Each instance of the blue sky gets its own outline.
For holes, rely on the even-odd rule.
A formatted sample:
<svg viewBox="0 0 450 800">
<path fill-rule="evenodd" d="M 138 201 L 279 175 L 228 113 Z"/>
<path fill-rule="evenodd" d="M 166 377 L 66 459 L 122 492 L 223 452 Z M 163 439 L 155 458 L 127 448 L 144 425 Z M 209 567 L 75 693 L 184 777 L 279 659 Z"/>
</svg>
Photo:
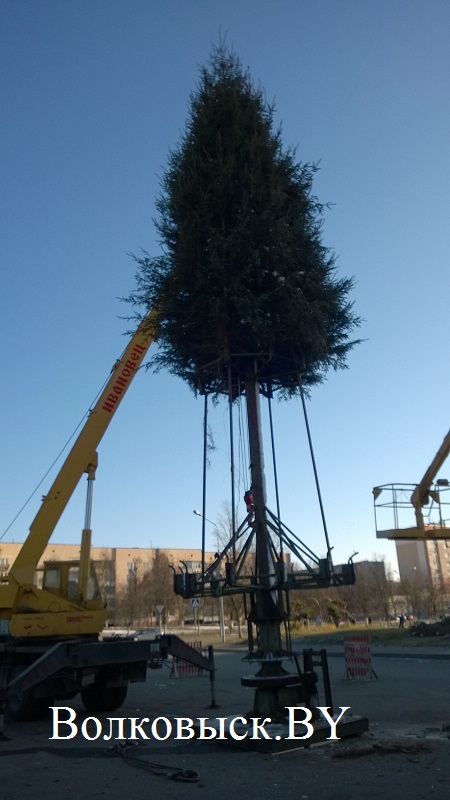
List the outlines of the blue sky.
<svg viewBox="0 0 450 800">
<path fill-rule="evenodd" d="M 153 224 L 154 204 L 170 147 L 177 144 L 187 116 L 188 99 L 214 43 L 224 36 L 276 107 L 276 122 L 282 122 L 284 146 L 297 145 L 298 160 L 321 164 L 313 189 L 321 201 L 333 203 L 325 218 L 324 243 L 336 250 L 340 275 L 355 275 L 354 311 L 365 319 L 359 333 L 365 341 L 350 354 L 347 370 L 334 374 L 312 393 L 308 408 L 330 537 L 337 563 L 357 550 L 361 559 L 384 553 L 396 568 L 394 545 L 375 538 L 371 489 L 379 483 L 418 482 L 448 429 L 448 337 L 450 165 L 449 4 L 444 0 L 384 0 L 375 4 L 360 0 L 183 0 L 2 0 L 0 7 L 0 74 L 3 123 L 0 130 L 2 279 L 1 308 L 3 379 L 0 422 L 2 443 L 0 535 L 5 530 L 85 413 L 124 345 L 126 307 L 119 301 L 135 287 L 135 268 L 129 252 L 160 252 Z M 94 544 L 118 546 L 192 547 L 200 543 L 201 522 L 191 511 L 201 507 L 203 406 L 181 381 L 165 374 L 139 373 L 100 447 L 93 516 Z M 282 519 L 321 556 L 325 548 L 300 406 L 292 401 L 274 405 Z M 207 517 L 214 521 L 230 493 L 226 405 L 219 406 L 210 416 L 216 448 L 208 472 Z M 77 542 L 83 525 L 85 484 L 83 479 L 54 535 L 54 542 Z M 23 541 L 52 473 L 4 538 Z M 241 498 L 248 483 L 245 464 L 239 464 L 237 494 Z M 274 508 L 268 438 L 266 452 L 270 507 Z"/>
</svg>

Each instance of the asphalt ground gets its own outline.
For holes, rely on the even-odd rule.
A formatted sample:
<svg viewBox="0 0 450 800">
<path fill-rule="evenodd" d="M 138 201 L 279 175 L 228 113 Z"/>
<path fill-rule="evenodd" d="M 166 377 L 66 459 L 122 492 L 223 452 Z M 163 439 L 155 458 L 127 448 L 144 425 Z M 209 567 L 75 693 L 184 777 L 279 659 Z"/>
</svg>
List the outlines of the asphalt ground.
<svg viewBox="0 0 450 800">
<path fill-rule="evenodd" d="M 89 800 L 100 798 L 156 797 L 183 800 L 202 796 L 222 800 L 233 798 L 294 798 L 298 800 L 379 800 L 420 800 L 450 797 L 450 648 L 376 648 L 372 661 L 377 680 L 348 680 L 342 645 L 328 648 L 334 707 L 350 706 L 349 714 L 369 719 L 369 731 L 359 736 L 275 755 L 245 750 L 216 741 L 190 740 L 143 741 L 135 746 L 130 742 L 87 740 L 80 734 L 69 740 L 52 740 L 52 718 L 26 723 L 7 722 L 8 741 L 0 742 L 0 800 L 61 800 L 61 796 Z M 174 679 L 168 666 L 148 673 L 146 684 L 132 684 L 126 702 L 116 716 L 142 718 L 209 717 L 212 723 L 216 717 L 246 715 L 253 706 L 253 690 L 240 686 L 240 676 L 257 671 L 255 666 L 242 661 L 245 649 L 231 646 L 216 650 L 216 698 L 219 709 L 210 709 L 210 679 L 191 675 Z M 79 728 L 87 715 L 77 697 L 71 704 Z M 109 729 L 108 714 L 98 715 L 104 731 Z M 70 728 L 61 726 L 59 733 L 64 736 Z M 92 723 L 88 730 L 94 736 Z"/>
</svg>

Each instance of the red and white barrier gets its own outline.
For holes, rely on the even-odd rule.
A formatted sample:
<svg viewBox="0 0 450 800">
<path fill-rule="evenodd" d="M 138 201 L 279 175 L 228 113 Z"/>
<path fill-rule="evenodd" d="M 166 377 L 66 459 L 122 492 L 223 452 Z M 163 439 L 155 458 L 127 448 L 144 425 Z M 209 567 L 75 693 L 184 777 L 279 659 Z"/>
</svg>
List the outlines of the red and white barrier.
<svg viewBox="0 0 450 800">
<path fill-rule="evenodd" d="M 368 636 L 353 636 L 344 638 L 344 650 L 346 669 L 346 677 L 354 679 L 361 678 L 369 679 L 378 678 L 372 667 L 371 645 Z"/>
</svg>

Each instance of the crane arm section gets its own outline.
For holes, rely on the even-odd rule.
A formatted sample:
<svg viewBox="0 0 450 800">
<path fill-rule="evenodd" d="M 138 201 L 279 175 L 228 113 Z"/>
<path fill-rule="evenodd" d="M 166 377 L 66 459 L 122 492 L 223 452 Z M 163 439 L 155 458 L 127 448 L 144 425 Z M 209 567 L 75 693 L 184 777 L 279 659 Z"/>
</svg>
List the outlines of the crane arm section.
<svg viewBox="0 0 450 800">
<path fill-rule="evenodd" d="M 119 360 L 115 364 L 107 383 L 95 405 L 90 412 L 81 431 L 43 502 L 32 523 L 28 536 L 9 571 L 8 579 L 21 585 L 32 585 L 36 567 L 60 518 L 83 474 L 96 464 L 96 450 L 112 419 L 155 338 L 156 312 L 152 311 L 140 325 L 132 337 Z"/>
<path fill-rule="evenodd" d="M 415 489 L 411 496 L 411 502 L 415 509 L 418 525 L 423 525 L 421 508 L 428 502 L 428 493 L 432 483 L 437 474 L 450 452 L 450 430 L 445 437 L 442 444 L 425 473 L 422 479 Z"/>
</svg>

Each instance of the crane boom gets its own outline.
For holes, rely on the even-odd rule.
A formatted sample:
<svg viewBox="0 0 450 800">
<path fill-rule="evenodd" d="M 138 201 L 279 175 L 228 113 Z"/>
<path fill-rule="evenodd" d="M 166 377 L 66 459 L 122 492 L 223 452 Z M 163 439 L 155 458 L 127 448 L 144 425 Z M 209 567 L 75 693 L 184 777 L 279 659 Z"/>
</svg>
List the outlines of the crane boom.
<svg viewBox="0 0 450 800">
<path fill-rule="evenodd" d="M 150 312 L 146 319 L 141 323 L 129 342 L 122 355 L 114 366 L 109 379 L 99 398 L 90 412 L 85 424 L 60 470 L 33 521 L 28 536 L 9 571 L 8 580 L 22 586 L 32 584 L 36 567 L 60 518 L 84 472 L 89 471 L 92 464 L 96 465 L 96 450 L 99 444 L 137 371 L 141 365 L 155 336 L 152 330 L 154 323 L 154 312 Z"/>
</svg>

